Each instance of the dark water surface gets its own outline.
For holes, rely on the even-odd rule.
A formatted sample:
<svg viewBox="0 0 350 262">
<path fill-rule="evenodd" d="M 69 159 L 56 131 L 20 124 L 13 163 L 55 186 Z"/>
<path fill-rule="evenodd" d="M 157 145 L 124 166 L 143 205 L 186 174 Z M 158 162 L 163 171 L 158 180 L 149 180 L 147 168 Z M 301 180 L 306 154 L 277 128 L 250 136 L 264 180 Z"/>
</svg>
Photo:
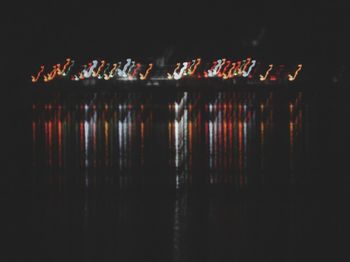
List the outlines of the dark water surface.
<svg viewBox="0 0 350 262">
<path fill-rule="evenodd" d="M 6 159 L 8 177 L 3 186 L 5 209 L 7 243 L 15 251 L 5 252 L 7 261 L 316 261 L 322 259 L 345 262 L 349 258 L 346 222 L 349 196 L 348 191 L 349 176 L 344 166 L 348 155 L 344 145 L 346 136 L 345 98 L 340 92 L 282 90 L 189 92 L 138 92 L 60 93 L 56 92 L 32 93 L 15 104 L 6 124 L 12 127 L 6 138 L 9 149 Z"/>
</svg>

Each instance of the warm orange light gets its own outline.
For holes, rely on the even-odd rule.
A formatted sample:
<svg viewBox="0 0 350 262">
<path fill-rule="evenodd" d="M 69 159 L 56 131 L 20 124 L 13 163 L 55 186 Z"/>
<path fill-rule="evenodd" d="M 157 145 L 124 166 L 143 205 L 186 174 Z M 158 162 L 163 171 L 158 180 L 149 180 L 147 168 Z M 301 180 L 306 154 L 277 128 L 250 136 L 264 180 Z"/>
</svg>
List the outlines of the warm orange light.
<svg viewBox="0 0 350 262">
<path fill-rule="evenodd" d="M 290 112 L 294 111 L 293 110 L 293 104 L 291 102 L 289 105 Z"/>
<path fill-rule="evenodd" d="M 266 80 L 266 79 L 268 76 L 273 67 L 273 64 L 270 64 L 269 67 L 266 72 L 264 76 L 262 75 L 260 75 L 260 81 L 262 81 Z"/>
<path fill-rule="evenodd" d="M 225 79 L 234 77 L 233 76 L 233 71 L 236 66 L 236 63 L 234 62 L 233 61 L 232 66 L 229 71 L 227 75 L 225 73 L 224 78 Z"/>
<path fill-rule="evenodd" d="M 62 73 L 61 68 L 61 64 L 57 63 L 59 64 L 56 64 L 56 67 L 57 75 L 60 75 Z"/>
<path fill-rule="evenodd" d="M 243 69 L 246 63 L 245 60 L 243 60 L 239 68 L 237 74 L 239 75 L 237 76 L 242 76 L 243 72 L 244 72 Z"/>
<path fill-rule="evenodd" d="M 59 72 L 59 75 L 65 75 L 67 68 L 71 61 L 71 60 L 72 59 L 68 58 L 67 57 L 66 62 L 63 67 L 62 71 Z"/>
<path fill-rule="evenodd" d="M 52 71 L 47 74 L 46 77 L 44 74 L 44 82 L 47 82 L 52 80 L 56 77 L 57 73 L 57 65 L 54 65 Z"/>
<path fill-rule="evenodd" d="M 139 76 L 140 74 L 140 79 L 143 80 L 145 80 L 147 77 L 150 71 L 153 67 L 153 65 L 154 64 L 150 63 L 148 69 L 147 69 L 145 74 L 140 73 Z"/>
<path fill-rule="evenodd" d="M 221 76 L 225 79 L 227 79 L 227 77 L 226 72 L 231 63 L 231 61 L 229 60 L 225 62 L 228 64 L 223 68 L 223 72 L 219 74 L 221 75 L 219 76 L 223 75 Z"/>
<path fill-rule="evenodd" d="M 197 68 L 201 62 L 201 58 L 197 58 L 197 60 L 193 68 L 193 70 L 189 70 L 190 72 L 188 73 L 192 76 L 195 72 Z"/>
<path fill-rule="evenodd" d="M 293 76 L 290 74 L 288 76 L 288 80 L 290 81 L 294 81 L 296 78 L 298 74 L 302 67 L 302 64 L 299 64 L 298 67 Z"/>
<path fill-rule="evenodd" d="M 43 64 L 41 67 L 40 65 L 40 70 L 35 77 L 33 76 L 31 76 L 32 80 L 33 83 L 37 82 L 40 77 L 41 74 L 43 73 L 44 69 L 45 66 Z"/>
<path fill-rule="evenodd" d="M 233 72 L 233 76 L 231 77 L 238 75 L 240 75 L 242 73 L 241 70 L 241 64 L 242 62 L 241 61 L 237 61 L 236 66 Z"/>
<path fill-rule="evenodd" d="M 100 79 L 109 80 L 117 75 L 130 80 L 136 79 L 138 74 L 141 80 L 146 80 L 153 68 L 153 63 L 150 63 L 143 73 L 139 73 L 141 67 L 147 66 L 133 61 L 131 66 L 131 59 L 127 59 L 128 63 L 125 65 L 123 70 L 117 69 L 121 66 L 121 62 L 111 64 L 106 62 L 105 60 L 93 60 L 93 62 L 86 65 L 73 76 L 69 75 L 69 73 L 75 61 L 67 57 L 65 64 L 55 64 L 49 72 L 44 73 L 44 65 L 42 65 L 36 75 L 31 75 L 31 81 L 34 83 L 38 81 L 42 76 L 45 83 L 53 80 L 58 76 L 64 76 L 68 75 L 69 79 L 77 81 L 92 77 Z M 165 78 L 177 80 L 187 76 L 187 77 L 200 78 L 217 77 L 225 79 L 240 77 L 245 77 L 251 79 L 256 76 L 257 70 L 256 68 L 251 75 L 251 70 L 256 64 L 256 60 L 253 60 L 250 56 L 244 60 L 233 62 L 225 58 L 219 59 L 207 65 L 210 69 L 206 69 L 199 73 L 198 68 L 202 62 L 200 58 L 193 59 L 190 61 L 176 64 L 173 72 L 166 73 Z M 280 72 L 283 65 L 277 66 L 270 64 L 266 70 L 266 71 L 259 75 L 259 80 L 262 81 L 268 80 L 273 81 L 279 80 L 281 74 Z M 295 71 L 287 75 L 289 81 L 294 81 L 297 77 L 302 68 L 302 64 L 298 64 Z"/>
<path fill-rule="evenodd" d="M 226 62 L 226 58 L 223 58 L 218 70 L 217 69 L 217 74 L 220 78 L 222 75 L 221 70 L 223 67 L 223 66 Z"/>
</svg>

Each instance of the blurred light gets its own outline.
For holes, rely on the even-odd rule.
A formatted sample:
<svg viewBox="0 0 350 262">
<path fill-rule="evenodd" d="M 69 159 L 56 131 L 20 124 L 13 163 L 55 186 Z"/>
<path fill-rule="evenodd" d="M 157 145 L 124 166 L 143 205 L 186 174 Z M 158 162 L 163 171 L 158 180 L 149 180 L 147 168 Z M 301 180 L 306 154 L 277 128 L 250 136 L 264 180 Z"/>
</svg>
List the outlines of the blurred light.
<svg viewBox="0 0 350 262">
<path fill-rule="evenodd" d="M 302 67 L 302 64 L 299 64 L 298 67 L 293 76 L 290 74 L 288 76 L 288 80 L 290 81 L 294 81 L 296 78 L 298 74 Z"/>
<path fill-rule="evenodd" d="M 262 81 L 266 80 L 267 76 L 268 76 L 270 71 L 272 70 L 273 66 L 273 64 L 270 64 L 269 67 L 266 72 L 264 76 L 262 75 L 260 75 L 260 81 Z"/>
<path fill-rule="evenodd" d="M 153 67 L 153 65 L 154 64 L 150 63 L 148 68 L 145 73 L 145 74 L 140 73 L 139 76 L 140 74 L 140 79 L 143 80 L 145 80 L 147 77 L 149 73 Z"/>
<path fill-rule="evenodd" d="M 40 70 L 35 77 L 33 76 L 31 76 L 32 80 L 33 83 L 38 81 L 38 79 L 39 79 L 41 74 L 43 73 L 45 67 L 43 64 L 41 67 L 40 65 Z"/>
</svg>

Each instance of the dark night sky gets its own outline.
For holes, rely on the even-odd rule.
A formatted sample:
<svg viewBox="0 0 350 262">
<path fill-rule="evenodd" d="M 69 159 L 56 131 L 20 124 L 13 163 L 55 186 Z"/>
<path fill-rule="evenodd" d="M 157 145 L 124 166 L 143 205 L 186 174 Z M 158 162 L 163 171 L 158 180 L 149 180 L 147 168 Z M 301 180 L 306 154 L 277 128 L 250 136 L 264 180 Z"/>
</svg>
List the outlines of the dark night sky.
<svg viewBox="0 0 350 262">
<path fill-rule="evenodd" d="M 344 4 L 340 5 L 330 1 L 324 4 L 310 5 L 303 3 L 280 2 L 268 5 L 262 0 L 258 5 L 251 2 L 216 1 L 197 3 L 182 1 L 164 1 L 160 4 L 145 1 L 141 3 L 134 1 L 121 1 L 110 4 L 99 2 L 93 4 L 53 2 L 51 1 L 41 5 L 23 4 L 18 8 L 18 3 L 13 3 L 9 12 L 5 12 L 5 19 L 3 23 L 7 41 L 7 60 L 15 66 L 20 63 L 30 69 L 46 63 L 50 64 L 62 61 L 69 56 L 83 62 L 96 58 L 103 58 L 111 60 L 132 57 L 146 62 L 164 54 L 166 49 L 174 50 L 169 62 L 201 56 L 208 59 L 220 57 L 243 57 L 250 55 L 269 63 L 314 63 L 317 67 L 324 63 L 343 64 L 347 43 L 346 18 L 349 11 Z M 258 40 L 258 45 L 252 45 L 254 40 Z"/>
</svg>

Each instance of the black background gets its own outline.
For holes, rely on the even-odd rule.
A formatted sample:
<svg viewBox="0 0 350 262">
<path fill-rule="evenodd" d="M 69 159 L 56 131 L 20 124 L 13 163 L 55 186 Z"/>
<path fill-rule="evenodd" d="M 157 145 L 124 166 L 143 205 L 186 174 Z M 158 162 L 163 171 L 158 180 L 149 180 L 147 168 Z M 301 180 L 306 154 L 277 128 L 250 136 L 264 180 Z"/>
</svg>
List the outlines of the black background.
<svg viewBox="0 0 350 262">
<path fill-rule="evenodd" d="M 30 75 L 37 71 L 41 64 L 53 64 L 64 61 L 67 56 L 84 63 L 93 59 L 105 59 L 115 61 L 131 57 L 146 63 L 171 52 L 168 63 L 174 63 L 188 58 L 201 57 L 205 59 L 213 59 L 223 57 L 255 57 L 266 63 L 302 63 L 307 71 L 310 79 L 328 82 L 341 72 L 345 72 L 342 81 L 348 83 L 349 9 L 345 1 L 338 3 L 334 1 L 309 2 L 281 1 L 272 3 L 247 1 L 203 1 L 199 2 L 179 1 L 144 2 L 132 1 L 115 1 L 111 3 L 96 1 L 94 3 L 53 1 L 38 3 L 14 1 L 1 4 L 2 63 L 3 119 L 5 133 L 3 147 L 5 154 L 5 177 L 3 181 L 1 198 L 5 203 L 4 217 L 9 219 L 3 225 L 8 226 L 7 235 L 11 247 L 17 252 L 16 243 L 26 235 L 20 231 L 30 228 L 21 218 L 26 217 L 26 200 L 30 178 L 25 171 L 28 163 L 25 141 L 30 143 L 20 135 L 29 132 L 24 129 L 30 125 L 30 114 L 25 112 L 30 102 L 27 91 L 30 84 Z M 324 225 L 329 231 L 328 236 L 334 238 L 334 245 L 347 247 L 348 240 L 342 243 L 340 231 L 348 232 L 348 226 L 343 226 L 344 213 L 347 209 L 345 198 L 342 193 L 348 186 L 347 159 L 348 151 L 345 146 L 345 141 L 348 134 L 346 130 L 347 106 L 346 96 L 338 90 L 331 94 L 324 93 L 318 103 L 321 112 L 313 120 L 319 123 L 315 136 L 324 139 L 320 149 L 321 160 L 325 168 L 317 170 L 320 179 L 315 182 L 321 185 L 315 192 L 317 196 L 333 195 L 338 197 L 329 198 L 327 207 L 333 207 L 332 212 L 319 221 L 320 229 Z M 332 119 L 331 125 L 324 125 L 323 119 Z M 22 239 L 17 247 L 26 246 Z M 24 241 L 31 241 L 31 236 L 26 236 Z M 254 39 L 259 44 L 253 45 Z"/>
<path fill-rule="evenodd" d="M 348 8 L 345 3 L 341 4 L 332 1 L 311 3 L 307 1 L 300 2 L 290 1 L 269 2 L 263 1 L 256 3 L 252 1 L 127 1 L 99 2 L 94 3 L 52 1 L 40 4 L 16 2 L 10 3 L 10 9 L 4 9 L 3 24 L 5 32 L 4 40 L 7 44 L 4 50 L 6 59 L 16 68 L 26 66 L 28 76 L 42 64 L 51 64 L 63 61 L 68 56 L 83 62 L 96 58 L 114 60 L 131 57 L 147 62 L 163 55 L 171 50 L 170 63 L 183 59 L 197 57 L 212 59 L 220 57 L 243 57 L 250 55 L 269 63 L 309 63 L 318 70 L 337 71 L 346 61 Z M 253 45 L 254 39 L 259 44 Z"/>
</svg>

